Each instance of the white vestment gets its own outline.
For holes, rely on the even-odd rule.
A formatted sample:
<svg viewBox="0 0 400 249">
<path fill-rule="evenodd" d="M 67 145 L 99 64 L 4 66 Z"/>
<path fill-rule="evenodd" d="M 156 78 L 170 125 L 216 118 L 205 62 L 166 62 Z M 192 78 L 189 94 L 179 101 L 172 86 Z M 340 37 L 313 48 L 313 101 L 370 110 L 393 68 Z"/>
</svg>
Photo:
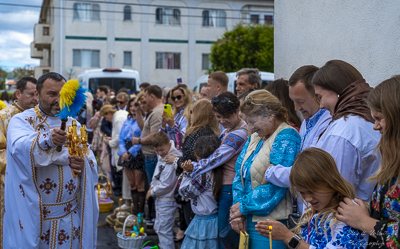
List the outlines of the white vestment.
<svg viewBox="0 0 400 249">
<path fill-rule="evenodd" d="M 11 120 L 8 128 L 7 141 L 7 165 L 5 181 L 5 207 L 3 241 L 3 248 L 96 248 L 97 234 L 97 224 L 99 212 L 97 196 L 95 190 L 95 185 L 97 181 L 97 166 L 93 152 L 89 149 L 89 156 L 85 156 L 85 164 L 81 174 L 74 178 L 69 164 L 69 155 L 68 148 L 64 146 L 61 152 L 57 152 L 50 137 L 51 129 L 58 127 L 62 124 L 58 117 L 45 116 L 36 107 L 16 115 Z M 72 124 L 72 119 L 68 118 L 67 127 Z"/>
</svg>

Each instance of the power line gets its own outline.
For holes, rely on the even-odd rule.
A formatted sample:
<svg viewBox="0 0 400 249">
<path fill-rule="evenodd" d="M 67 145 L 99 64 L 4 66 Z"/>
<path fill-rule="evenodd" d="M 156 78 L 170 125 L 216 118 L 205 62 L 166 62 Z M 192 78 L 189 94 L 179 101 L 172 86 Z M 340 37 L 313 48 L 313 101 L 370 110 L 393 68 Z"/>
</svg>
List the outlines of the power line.
<svg viewBox="0 0 400 249">
<path fill-rule="evenodd" d="M 1 6 L 26 7 L 27 8 L 44 8 L 53 9 L 66 10 L 70 10 L 74 11 L 75 9 L 76 8 L 60 7 L 40 6 L 36 5 L 22 4 L 4 3 L 0 3 L 0 7 Z M 234 11 L 233 9 L 229 10 L 230 9 L 218 9 L 214 8 L 210 9 L 206 9 L 197 7 L 175 6 L 157 5 L 145 4 L 129 3 L 129 5 L 149 6 L 160 7 L 179 8 L 194 9 L 211 10 Z M 122 11 L 112 10 L 96 10 L 96 12 L 111 13 L 117 13 L 122 14 L 124 13 L 123 9 Z M 239 17 L 227 17 L 223 17 L 225 18 L 217 17 L 217 19 L 243 20 L 243 18 Z M 132 11 L 129 13 L 133 14 L 148 15 L 154 15 L 157 13 L 152 13 L 136 12 Z M 203 18 L 203 16 L 195 15 L 180 15 L 180 17 L 184 17 Z M 105 1 L 87 1 L 85 2 L 98 3 L 103 3 L 112 4 Z M 126 3 L 111 3 L 120 5 L 123 4 L 128 4 Z M 173 14 L 163 14 L 166 16 L 173 16 Z M 262 12 L 260 13 L 271 14 L 270 12 Z M 75 1 L 73 0 L 65 0 L 68 1 Z M 238 11 L 242 11 L 240 10 L 235 10 Z"/>
</svg>

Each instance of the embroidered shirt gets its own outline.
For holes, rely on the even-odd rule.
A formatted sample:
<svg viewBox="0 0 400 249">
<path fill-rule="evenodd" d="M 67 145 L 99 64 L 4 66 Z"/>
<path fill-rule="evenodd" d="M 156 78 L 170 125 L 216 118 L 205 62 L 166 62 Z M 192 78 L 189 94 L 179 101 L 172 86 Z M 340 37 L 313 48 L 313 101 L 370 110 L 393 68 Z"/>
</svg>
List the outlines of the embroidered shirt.
<svg viewBox="0 0 400 249">
<path fill-rule="evenodd" d="M 250 214 L 255 215 L 268 215 L 286 195 L 287 188 L 279 187 L 271 183 L 263 185 L 260 185 L 254 189 L 252 188 L 250 172 L 254 158 L 255 158 L 262 147 L 258 145 L 256 149 L 243 165 L 244 184 L 242 184 L 241 173 L 241 166 L 249 144 L 250 138 L 249 138 L 237 160 L 235 168 L 236 174 L 232 185 L 233 193 L 233 203 L 240 203 L 241 214 L 246 215 Z M 285 129 L 278 133 L 274 141 L 270 154 L 270 162 L 275 165 L 280 164 L 287 167 L 292 165 L 300 149 L 300 137 L 296 131 L 292 129 Z M 293 134 L 294 131 L 297 134 Z"/>
<path fill-rule="evenodd" d="M 242 126 L 238 129 L 228 133 L 226 129 L 222 131 L 220 138 L 222 142 L 221 146 L 211 155 L 207 158 L 202 159 L 198 162 L 192 162 L 193 166 L 193 171 L 191 174 L 192 178 L 211 170 L 220 166 L 224 167 L 223 181 L 223 185 L 231 185 L 233 181 L 235 174 L 235 163 L 238 157 L 244 146 L 247 139 L 247 124 L 244 122 Z"/>
<path fill-rule="evenodd" d="M 174 118 L 175 123 L 173 127 L 171 127 L 167 124 L 166 123 L 166 128 L 161 127 L 160 130 L 166 132 L 169 137 L 169 139 L 174 141 L 175 145 L 178 149 L 180 149 L 179 147 L 183 145 L 178 143 L 182 142 L 182 138 L 184 137 L 188 123 L 186 118 L 183 114 L 185 109 L 183 106 Z"/>
<path fill-rule="evenodd" d="M 379 220 L 376 224 L 374 228 L 374 232 L 376 239 L 370 236 L 369 248 L 400 248 L 400 236 L 399 232 L 400 220 L 400 184 L 395 186 L 394 184 L 398 178 L 396 176 L 391 182 L 389 187 L 389 184 L 382 185 L 378 185 L 373 193 L 370 208 L 370 213 L 371 217 Z"/>
<path fill-rule="evenodd" d="M 325 222 L 325 219 L 322 223 L 321 221 L 323 214 L 321 214 L 318 218 L 318 214 L 315 214 L 309 222 L 301 226 L 301 231 L 300 235 L 304 241 L 310 244 L 310 249 L 329 248 L 336 248 L 361 249 L 366 248 L 368 240 L 368 235 L 359 230 L 354 229 L 342 222 L 335 223 L 331 227 L 332 219 Z"/>
</svg>

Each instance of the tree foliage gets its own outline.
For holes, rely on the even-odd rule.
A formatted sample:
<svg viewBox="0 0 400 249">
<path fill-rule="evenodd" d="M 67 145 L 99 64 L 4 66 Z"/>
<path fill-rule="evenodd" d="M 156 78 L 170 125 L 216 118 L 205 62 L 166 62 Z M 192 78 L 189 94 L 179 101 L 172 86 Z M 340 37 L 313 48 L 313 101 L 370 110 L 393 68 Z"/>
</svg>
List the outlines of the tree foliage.
<svg viewBox="0 0 400 249">
<path fill-rule="evenodd" d="M 274 55 L 273 44 L 274 31 L 273 26 L 267 25 L 252 25 L 246 26 L 239 23 L 233 30 L 225 32 L 222 38 L 219 39 L 213 44 L 211 49 L 210 60 L 212 64 L 210 72 L 221 70 L 225 72 L 235 72 L 242 68 L 257 68 L 261 71 L 266 71 L 273 72 L 274 67 L 273 64 Z"/>
<path fill-rule="evenodd" d="M 5 78 L 6 80 L 8 73 L 8 72 L 4 70 L 0 67 L 0 89 L 4 89 Z"/>
<path fill-rule="evenodd" d="M 11 73 L 9 76 L 11 78 L 15 78 L 13 79 L 19 80 L 20 78 L 29 76 L 33 77 L 34 75 L 34 70 L 33 66 L 27 65 L 22 68 L 15 68 Z"/>
</svg>

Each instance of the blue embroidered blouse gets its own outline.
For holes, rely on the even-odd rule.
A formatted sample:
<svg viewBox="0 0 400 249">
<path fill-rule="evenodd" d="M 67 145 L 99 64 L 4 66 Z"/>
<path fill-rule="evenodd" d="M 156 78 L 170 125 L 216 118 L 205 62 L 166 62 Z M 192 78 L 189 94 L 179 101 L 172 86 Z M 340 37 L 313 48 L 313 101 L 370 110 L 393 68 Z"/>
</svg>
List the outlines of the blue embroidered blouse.
<svg viewBox="0 0 400 249">
<path fill-rule="evenodd" d="M 251 137 L 249 137 L 236 163 L 235 168 L 236 174 L 232 184 L 233 192 L 233 204 L 240 202 L 240 210 L 243 215 L 268 215 L 278 204 L 285 196 L 287 189 L 271 184 L 260 185 L 252 190 L 250 169 L 255 158 L 262 147 L 264 141 L 262 139 L 252 154 L 246 161 L 243 166 L 244 185 L 242 185 L 241 174 L 241 166 L 245 156 Z M 288 167 L 292 165 L 296 156 L 300 152 L 301 140 L 300 136 L 295 129 L 284 129 L 277 135 L 271 149 L 270 156 L 270 163 L 275 165 L 279 164 Z"/>
<path fill-rule="evenodd" d="M 184 137 L 188 123 L 185 116 L 183 114 L 186 107 L 183 107 L 179 112 L 174 118 L 175 124 L 172 128 L 167 124 L 166 123 L 166 128 L 161 127 L 160 130 L 166 132 L 170 139 L 174 141 L 176 148 L 180 149 L 183 145 L 177 143 L 182 142 L 182 138 Z M 179 140 L 177 136 L 181 137 Z"/>
<path fill-rule="evenodd" d="M 354 229 L 342 222 L 335 223 L 331 227 L 332 219 L 325 221 L 321 221 L 323 215 L 322 214 L 318 217 L 318 221 L 316 221 L 318 214 L 315 214 L 309 222 L 309 223 L 302 225 L 300 231 L 300 235 L 304 241 L 310 244 L 310 249 L 325 248 L 340 248 L 357 249 L 366 248 L 368 241 L 368 235 L 359 230 Z"/>
<path fill-rule="evenodd" d="M 118 154 L 120 157 L 123 153 L 127 152 L 125 145 L 126 141 L 131 141 L 132 137 L 132 136 L 137 137 L 141 137 L 142 132 L 138 124 L 137 123 L 136 119 L 132 119 L 132 117 L 128 117 L 124 122 L 120 132 L 119 141 L 119 149 Z M 129 149 L 129 153 L 133 155 L 133 156 L 137 156 L 137 155 L 141 148 L 141 145 L 134 145 Z"/>
</svg>

